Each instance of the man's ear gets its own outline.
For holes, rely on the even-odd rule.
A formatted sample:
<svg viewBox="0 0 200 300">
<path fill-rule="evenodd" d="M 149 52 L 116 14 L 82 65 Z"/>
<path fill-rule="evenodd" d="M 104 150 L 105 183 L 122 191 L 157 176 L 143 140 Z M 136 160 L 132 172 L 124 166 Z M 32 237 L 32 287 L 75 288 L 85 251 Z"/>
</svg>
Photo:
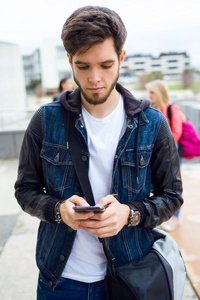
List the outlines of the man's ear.
<svg viewBox="0 0 200 300">
<path fill-rule="evenodd" d="M 72 69 L 73 71 L 72 62 L 72 58 L 67 52 L 67 56 Z"/>
<path fill-rule="evenodd" d="M 123 63 L 126 52 L 124 49 L 121 53 L 119 60 L 119 67 L 121 68 L 122 63 Z"/>
</svg>

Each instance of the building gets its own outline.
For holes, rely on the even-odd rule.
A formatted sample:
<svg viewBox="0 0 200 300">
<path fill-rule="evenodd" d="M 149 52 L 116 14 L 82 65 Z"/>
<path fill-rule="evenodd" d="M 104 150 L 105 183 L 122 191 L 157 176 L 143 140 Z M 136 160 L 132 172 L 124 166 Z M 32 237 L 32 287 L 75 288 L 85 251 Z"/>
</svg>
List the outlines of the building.
<svg viewBox="0 0 200 300">
<path fill-rule="evenodd" d="M 19 154 L 21 143 L 23 138 L 24 130 L 22 134 L 18 125 L 20 120 L 25 120 L 27 115 L 26 110 L 27 104 L 24 77 L 22 57 L 18 46 L 14 44 L 6 42 L 0 42 L 0 158 L 4 158 L 17 157 Z"/>
<path fill-rule="evenodd" d="M 0 42 L 0 96 L 1 94 L 0 101 L 0 109 L 3 110 L 13 111 L 18 108 L 22 108 L 26 107 L 26 96 L 24 78 L 23 68 L 23 64 L 21 54 L 18 46 L 14 44 L 6 42 Z"/>
<path fill-rule="evenodd" d="M 26 87 L 30 86 L 31 82 L 34 81 L 40 81 L 41 79 L 41 72 L 40 55 L 40 51 L 41 50 L 37 49 L 30 55 L 24 55 L 23 58 L 23 62 L 25 81 Z"/>
<path fill-rule="evenodd" d="M 41 79 L 43 89 L 47 93 L 55 93 L 56 90 L 59 84 L 60 79 L 67 76 L 72 77 L 72 73 L 70 65 L 68 61 L 67 55 L 60 39 L 46 39 L 41 44 L 39 48 L 32 55 L 23 57 L 26 84 L 28 85 L 31 80 L 37 80 Z M 161 72 L 164 76 L 168 76 L 172 79 L 180 78 L 183 72 L 186 68 L 190 68 L 190 59 L 186 52 L 178 53 L 175 52 L 171 53 L 161 53 L 159 57 L 156 58 L 151 55 L 143 55 L 139 54 L 126 56 L 119 74 L 125 78 L 126 75 L 134 75 L 130 78 L 136 78 L 141 75 L 157 72 Z"/>
<path fill-rule="evenodd" d="M 186 52 L 180 52 L 182 53 L 174 52 L 168 53 L 161 53 L 159 57 L 154 57 L 151 55 L 143 55 L 139 54 L 133 55 L 127 55 L 122 66 L 121 71 L 121 75 L 132 74 L 138 76 L 145 74 L 149 74 L 157 72 L 161 73 L 165 76 L 169 76 L 173 78 L 177 78 L 180 77 L 185 69 L 190 68 L 190 59 Z"/>
<path fill-rule="evenodd" d="M 68 61 L 67 54 L 62 44 L 62 41 L 57 39 L 49 39 L 43 41 L 40 47 L 41 63 L 41 71 L 42 85 L 43 87 L 47 92 L 57 88 L 59 84 L 60 79 L 67 76 L 72 76 L 71 66 L 70 65 Z"/>
<path fill-rule="evenodd" d="M 35 50 L 33 54 L 23 56 L 24 71 L 26 86 L 30 85 L 31 81 L 36 81 L 41 80 L 43 90 L 47 93 L 55 93 L 60 81 L 64 77 L 68 77 L 66 76 L 72 77 L 72 73 L 70 65 L 68 61 L 67 55 L 61 41 L 57 39 L 45 39 L 41 44 L 39 48 Z"/>
</svg>

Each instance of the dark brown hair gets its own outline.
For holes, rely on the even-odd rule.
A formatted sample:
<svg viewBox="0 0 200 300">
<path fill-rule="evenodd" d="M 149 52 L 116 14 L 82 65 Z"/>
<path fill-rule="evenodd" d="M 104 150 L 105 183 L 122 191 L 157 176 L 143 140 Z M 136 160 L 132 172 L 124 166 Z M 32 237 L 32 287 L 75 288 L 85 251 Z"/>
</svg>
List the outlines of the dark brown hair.
<svg viewBox="0 0 200 300">
<path fill-rule="evenodd" d="M 113 37 L 115 49 L 118 56 L 119 57 L 123 49 L 122 49 L 126 39 L 127 33 L 125 26 L 118 14 L 112 10 L 104 7 L 94 6 L 85 6 L 74 11 L 69 18 L 68 18 L 63 26 L 61 37 L 62 38 L 65 49 L 71 57 L 82 47 L 87 46 L 87 50 L 93 45 L 103 42 L 106 38 Z"/>
</svg>

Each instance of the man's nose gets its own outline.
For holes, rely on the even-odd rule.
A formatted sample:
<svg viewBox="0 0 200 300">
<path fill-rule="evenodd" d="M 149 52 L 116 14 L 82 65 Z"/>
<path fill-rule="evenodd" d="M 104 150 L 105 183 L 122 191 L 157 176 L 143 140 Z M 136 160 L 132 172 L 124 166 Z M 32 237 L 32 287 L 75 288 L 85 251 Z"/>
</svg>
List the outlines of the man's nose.
<svg viewBox="0 0 200 300">
<path fill-rule="evenodd" d="M 101 81 L 101 76 L 99 71 L 95 69 L 93 71 L 92 69 L 89 75 L 88 80 L 90 83 L 95 84 Z"/>
</svg>

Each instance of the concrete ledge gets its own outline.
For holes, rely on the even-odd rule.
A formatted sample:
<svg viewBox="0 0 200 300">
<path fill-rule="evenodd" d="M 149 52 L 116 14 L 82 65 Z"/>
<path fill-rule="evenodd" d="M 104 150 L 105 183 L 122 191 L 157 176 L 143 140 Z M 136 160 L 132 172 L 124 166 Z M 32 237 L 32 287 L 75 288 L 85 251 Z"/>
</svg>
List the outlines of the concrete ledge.
<svg viewBox="0 0 200 300">
<path fill-rule="evenodd" d="M 19 155 L 23 139 L 25 131 L 26 130 L 10 130 L 8 131 L 1 131 L 0 134 L 0 159 L 9 158 L 15 158 L 19 157 Z"/>
</svg>

